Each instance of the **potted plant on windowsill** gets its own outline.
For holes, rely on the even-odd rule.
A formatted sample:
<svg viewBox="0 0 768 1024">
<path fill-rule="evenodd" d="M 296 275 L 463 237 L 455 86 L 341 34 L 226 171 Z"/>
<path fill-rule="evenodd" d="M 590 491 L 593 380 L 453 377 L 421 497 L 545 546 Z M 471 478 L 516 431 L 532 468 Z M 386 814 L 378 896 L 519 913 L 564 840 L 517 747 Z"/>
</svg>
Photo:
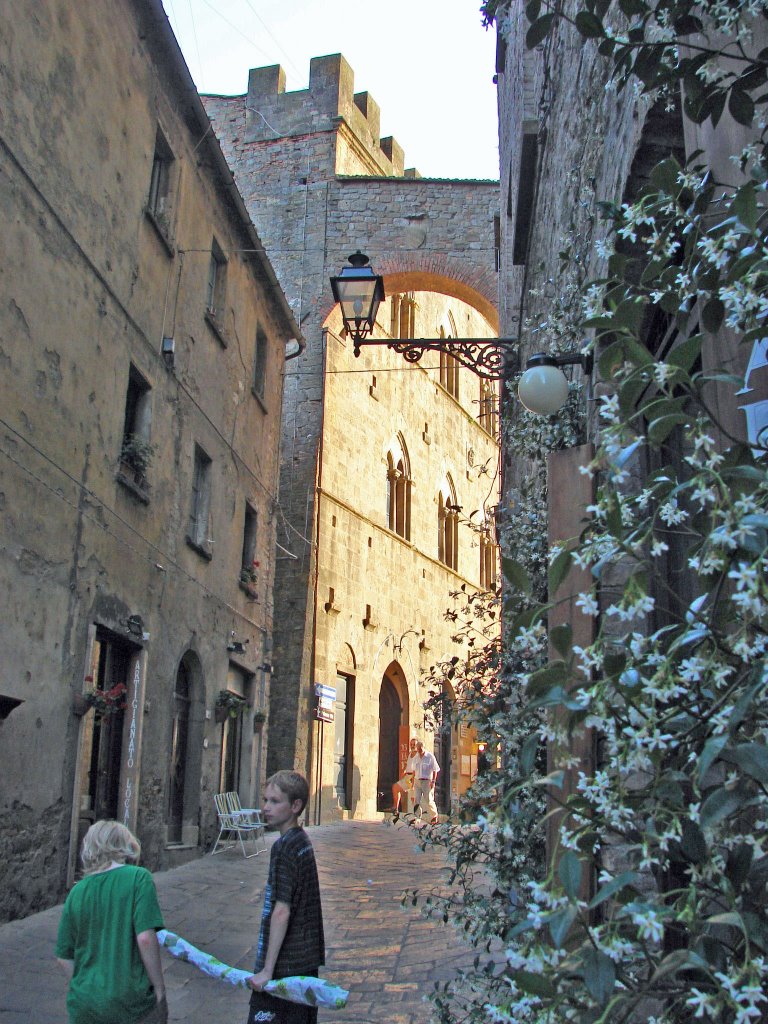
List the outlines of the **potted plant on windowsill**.
<svg viewBox="0 0 768 1024">
<path fill-rule="evenodd" d="M 247 703 L 245 698 L 231 691 L 225 690 L 220 690 L 215 700 L 214 713 L 216 722 L 223 723 L 227 717 L 236 718 L 243 714 Z"/>
<path fill-rule="evenodd" d="M 81 717 L 92 707 L 97 717 L 103 717 L 114 714 L 126 708 L 127 689 L 126 685 L 120 682 L 108 690 L 96 689 L 87 691 L 82 694 L 76 694 L 73 700 L 72 709 L 75 714 Z"/>
<path fill-rule="evenodd" d="M 245 566 L 240 570 L 239 581 L 241 589 L 250 597 L 256 599 L 258 594 L 257 588 L 258 580 L 258 574 L 257 570 L 259 563 L 254 561 L 251 567 Z"/>
<path fill-rule="evenodd" d="M 124 438 L 120 454 L 120 474 L 127 483 L 134 485 L 144 492 L 148 491 L 147 473 L 156 449 L 154 445 L 150 444 L 147 440 L 134 433 L 130 433 Z"/>
</svg>

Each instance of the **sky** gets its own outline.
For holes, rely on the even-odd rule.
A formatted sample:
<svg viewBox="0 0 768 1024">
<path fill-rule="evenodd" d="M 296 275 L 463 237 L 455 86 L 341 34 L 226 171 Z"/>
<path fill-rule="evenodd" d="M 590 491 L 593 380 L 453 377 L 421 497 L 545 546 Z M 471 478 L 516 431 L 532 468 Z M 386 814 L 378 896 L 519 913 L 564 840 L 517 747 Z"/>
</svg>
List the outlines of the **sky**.
<svg viewBox="0 0 768 1024">
<path fill-rule="evenodd" d="M 495 64 L 495 32 L 483 28 L 478 0 L 391 0 L 375 3 L 370 0 L 162 0 L 199 92 L 233 95 L 246 93 L 249 68 L 281 63 L 286 73 L 287 91 L 307 88 L 310 58 L 341 52 L 354 70 L 356 92 L 367 91 L 381 108 L 381 136 L 392 135 L 405 151 L 405 167 L 415 167 L 424 177 L 498 179 L 497 89 L 493 83 Z"/>
</svg>

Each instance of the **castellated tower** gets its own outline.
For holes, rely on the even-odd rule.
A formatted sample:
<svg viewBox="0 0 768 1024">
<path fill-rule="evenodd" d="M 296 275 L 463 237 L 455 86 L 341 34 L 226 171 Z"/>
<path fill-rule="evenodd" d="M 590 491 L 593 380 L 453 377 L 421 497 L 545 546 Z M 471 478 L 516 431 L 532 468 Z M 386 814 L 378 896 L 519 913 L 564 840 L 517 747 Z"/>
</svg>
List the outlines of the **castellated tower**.
<svg viewBox="0 0 768 1024">
<path fill-rule="evenodd" d="M 313 58 L 308 89 L 286 93 L 284 70 L 278 66 L 251 70 L 246 96 L 202 98 L 253 220 L 308 344 L 305 354 L 286 365 L 276 570 L 268 770 L 294 766 L 309 776 L 312 794 L 307 820 L 324 821 L 340 816 L 368 817 L 385 808 L 398 774 L 402 740 L 414 729 L 437 748 L 443 763 L 441 801 L 444 810 L 471 779 L 461 771 L 472 760 L 471 738 L 425 732 L 419 676 L 436 660 L 457 653 L 444 619 L 450 591 L 489 585 L 492 509 L 496 495 L 495 387 L 433 353 L 416 368 L 382 346 L 354 358 L 328 283 L 355 250 L 365 251 L 384 280 L 387 300 L 380 308 L 376 334 L 383 337 L 494 337 L 497 322 L 495 224 L 499 183 L 425 178 L 404 167 L 404 153 L 393 137 L 380 138 L 380 109 L 368 92 L 355 92 L 353 71 L 341 54 Z M 459 507 L 476 511 L 477 532 L 461 525 Z M 315 684 L 326 686 L 325 707 L 318 710 Z"/>
</svg>

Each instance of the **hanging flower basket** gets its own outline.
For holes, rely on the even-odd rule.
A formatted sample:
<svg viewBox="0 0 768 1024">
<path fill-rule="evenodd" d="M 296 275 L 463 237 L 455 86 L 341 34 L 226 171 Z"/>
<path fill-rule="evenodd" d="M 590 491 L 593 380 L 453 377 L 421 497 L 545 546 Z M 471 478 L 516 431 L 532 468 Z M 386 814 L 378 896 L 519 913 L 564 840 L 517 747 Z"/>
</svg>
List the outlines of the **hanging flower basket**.
<svg viewBox="0 0 768 1024">
<path fill-rule="evenodd" d="M 118 683 L 109 690 L 96 689 L 87 691 L 73 701 L 73 712 L 83 714 L 92 706 L 97 716 L 105 716 L 114 714 L 126 708 L 127 687 L 122 683 Z M 85 704 L 85 711 L 80 712 L 76 709 L 82 706 L 83 700 Z"/>
<path fill-rule="evenodd" d="M 242 715 L 248 703 L 245 698 L 231 691 L 225 690 L 220 690 L 216 698 L 214 708 L 215 720 L 220 723 L 225 721 L 227 717 L 237 718 Z"/>
</svg>

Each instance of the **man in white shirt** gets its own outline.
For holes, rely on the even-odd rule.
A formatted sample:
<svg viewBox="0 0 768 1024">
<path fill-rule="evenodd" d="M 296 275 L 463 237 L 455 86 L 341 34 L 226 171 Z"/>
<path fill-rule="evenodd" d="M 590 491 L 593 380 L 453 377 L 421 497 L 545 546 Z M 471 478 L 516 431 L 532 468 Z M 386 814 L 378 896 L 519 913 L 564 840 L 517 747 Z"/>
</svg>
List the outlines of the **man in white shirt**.
<svg viewBox="0 0 768 1024">
<path fill-rule="evenodd" d="M 425 751 L 422 741 L 417 741 L 417 752 L 418 760 L 416 764 L 415 781 L 415 809 L 422 815 L 426 807 L 429 811 L 429 824 L 436 824 L 438 820 L 438 812 L 434 795 L 436 780 L 441 767 L 433 753 Z"/>
</svg>

